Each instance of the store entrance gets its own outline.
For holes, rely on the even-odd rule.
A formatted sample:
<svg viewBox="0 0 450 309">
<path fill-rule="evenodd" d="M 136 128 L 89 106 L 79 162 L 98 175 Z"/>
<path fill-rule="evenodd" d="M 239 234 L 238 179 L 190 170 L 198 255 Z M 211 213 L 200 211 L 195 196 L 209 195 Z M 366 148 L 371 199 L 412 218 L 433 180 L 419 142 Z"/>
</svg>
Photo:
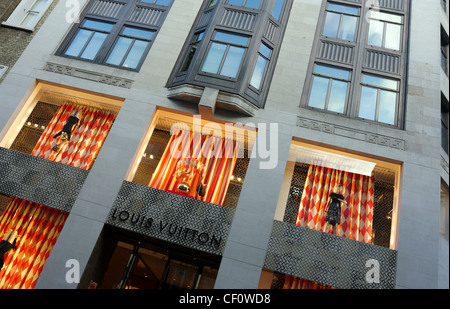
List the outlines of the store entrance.
<svg viewBox="0 0 450 309">
<path fill-rule="evenodd" d="M 185 254 L 175 253 L 169 250 L 149 245 L 131 244 L 119 241 L 115 249 L 101 287 L 103 289 L 213 289 L 217 272 L 217 267 L 204 261 Z"/>
</svg>

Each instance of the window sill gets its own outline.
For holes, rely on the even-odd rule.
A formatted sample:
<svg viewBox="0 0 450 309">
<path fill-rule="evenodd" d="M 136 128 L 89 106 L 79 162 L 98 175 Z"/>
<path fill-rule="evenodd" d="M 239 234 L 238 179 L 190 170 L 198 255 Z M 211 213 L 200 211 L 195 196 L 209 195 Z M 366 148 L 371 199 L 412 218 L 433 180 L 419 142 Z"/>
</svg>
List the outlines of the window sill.
<svg viewBox="0 0 450 309">
<path fill-rule="evenodd" d="M 35 30 L 35 25 L 32 27 L 26 27 L 18 25 L 19 24 L 10 23 L 7 21 L 5 21 L 1 23 L 1 27 L 2 26 L 10 28 L 13 28 L 18 30 L 22 30 L 28 32 L 34 32 Z"/>
<path fill-rule="evenodd" d="M 217 98 L 217 108 L 233 111 L 242 114 L 249 116 L 254 116 L 258 108 L 253 104 L 244 98 L 238 95 L 220 91 Z M 177 86 L 168 88 L 169 92 L 168 97 L 174 99 L 191 102 L 198 104 L 202 95 L 203 91 L 203 87 L 196 86 L 185 84 Z"/>
</svg>

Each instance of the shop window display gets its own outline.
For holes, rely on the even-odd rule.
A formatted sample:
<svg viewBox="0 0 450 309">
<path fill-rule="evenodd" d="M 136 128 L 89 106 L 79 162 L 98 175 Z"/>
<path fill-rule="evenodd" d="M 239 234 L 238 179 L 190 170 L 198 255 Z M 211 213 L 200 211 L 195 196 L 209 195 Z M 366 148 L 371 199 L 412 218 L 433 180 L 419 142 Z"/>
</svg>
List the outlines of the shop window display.
<svg viewBox="0 0 450 309">
<path fill-rule="evenodd" d="M 143 150 L 131 181 L 158 189 L 219 205 L 232 207 L 236 206 L 240 191 L 245 175 L 249 160 L 248 151 L 248 143 L 235 137 L 227 137 L 217 134 L 217 130 L 211 134 L 204 127 L 199 129 L 193 128 L 192 123 L 178 121 L 175 113 L 168 118 L 164 116 L 157 121 L 148 143 Z"/>
<path fill-rule="evenodd" d="M 292 145 L 286 169 L 285 176 L 277 207 L 275 219 L 322 232 L 392 249 L 396 249 L 396 242 L 398 183 L 400 168 L 399 164 L 383 161 L 377 158 L 363 156 L 300 142 L 295 141 Z M 302 279 L 282 274 L 276 274 L 277 283 L 272 283 L 272 288 L 305 288 L 309 289 L 326 288 L 331 288 Z"/>
<path fill-rule="evenodd" d="M 117 112 L 109 110 L 78 103 L 76 99 L 65 98 L 57 105 L 47 103 L 43 101 L 38 102 L 14 141 L 10 148 L 16 150 L 28 153 L 35 156 L 88 170 L 90 169 L 113 123 Z"/>
</svg>

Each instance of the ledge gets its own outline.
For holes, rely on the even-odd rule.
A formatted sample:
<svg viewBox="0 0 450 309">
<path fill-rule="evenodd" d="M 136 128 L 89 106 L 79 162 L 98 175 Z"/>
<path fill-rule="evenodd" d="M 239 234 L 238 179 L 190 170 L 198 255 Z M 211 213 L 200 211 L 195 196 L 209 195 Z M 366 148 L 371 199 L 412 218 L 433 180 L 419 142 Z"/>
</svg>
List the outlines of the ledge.
<svg viewBox="0 0 450 309">
<path fill-rule="evenodd" d="M 219 90 L 216 107 L 222 109 L 232 111 L 249 116 L 254 116 L 258 108 L 247 100 L 242 97 L 238 95 L 225 92 Z M 204 87 L 197 86 L 185 84 L 181 85 L 168 88 L 169 91 L 168 96 L 170 98 L 194 103 L 198 104 L 203 93 Z"/>
</svg>

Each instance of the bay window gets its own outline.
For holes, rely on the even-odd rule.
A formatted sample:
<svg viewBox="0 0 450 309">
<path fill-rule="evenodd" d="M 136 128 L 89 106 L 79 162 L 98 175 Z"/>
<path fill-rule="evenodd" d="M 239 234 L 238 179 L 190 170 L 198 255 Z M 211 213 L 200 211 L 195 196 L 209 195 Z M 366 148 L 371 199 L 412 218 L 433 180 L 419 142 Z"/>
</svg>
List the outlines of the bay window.
<svg viewBox="0 0 450 309">
<path fill-rule="evenodd" d="M 217 31 L 215 34 L 211 44 L 209 50 L 202 68 L 202 71 L 209 73 L 235 78 L 237 75 L 240 67 L 247 47 L 249 42 L 249 37 Z"/>
<path fill-rule="evenodd" d="M 268 64 L 269 61 L 272 53 L 272 49 L 262 43 L 259 50 L 258 54 L 258 58 L 255 67 L 250 83 L 250 85 L 254 87 L 259 90 L 261 86 Z"/>
</svg>

